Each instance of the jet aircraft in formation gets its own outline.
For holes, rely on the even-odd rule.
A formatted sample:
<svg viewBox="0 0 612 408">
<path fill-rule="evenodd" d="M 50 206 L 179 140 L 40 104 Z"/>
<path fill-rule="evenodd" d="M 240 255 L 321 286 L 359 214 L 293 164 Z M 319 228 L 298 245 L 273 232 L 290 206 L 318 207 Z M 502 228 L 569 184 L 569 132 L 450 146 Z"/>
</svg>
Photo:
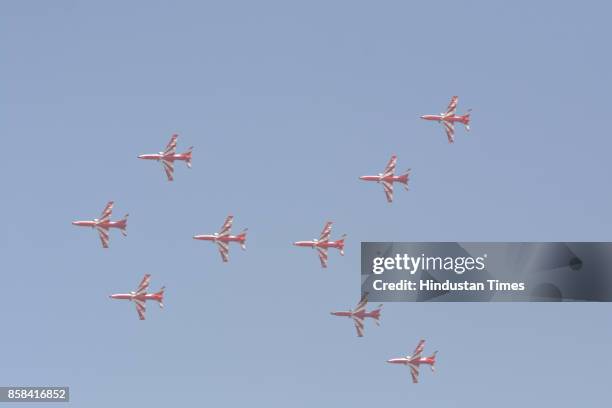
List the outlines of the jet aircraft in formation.
<svg viewBox="0 0 612 408">
<path fill-rule="evenodd" d="M 423 349 L 424 351 L 425 340 L 421 340 L 418 344 L 413 353 L 414 354 L 404 357 L 398 358 L 394 358 L 387 360 L 388 363 L 397 364 L 401 364 L 406 365 L 410 368 L 412 377 L 413 383 L 418 383 L 419 369 L 421 364 L 430 365 L 432 371 L 435 371 L 434 365 L 435 367 L 436 357 L 437 351 L 428 357 L 422 357 Z"/>
<path fill-rule="evenodd" d="M 174 161 L 185 161 L 186 165 L 191 168 L 193 146 L 183 153 L 176 153 L 178 134 L 173 134 L 164 151 L 154 154 L 144 154 L 137 157 L 141 159 L 158 161 L 163 165 L 168 181 L 173 181 Z M 195 235 L 193 238 L 197 240 L 211 241 L 217 244 L 223 262 L 229 262 L 229 243 L 238 242 L 242 249 L 246 248 L 246 228 L 239 235 L 231 235 L 233 216 L 229 214 L 219 232 L 212 234 Z M 109 201 L 99 219 L 88 221 L 73 221 L 73 225 L 94 228 L 98 231 L 103 248 L 108 248 L 109 240 L 109 229 L 118 228 L 123 235 L 127 235 L 127 213 L 123 219 L 116 221 L 110 220 L 114 202 Z M 140 320 L 145 320 L 146 300 L 157 301 L 163 309 L 164 286 L 157 293 L 147 293 L 151 274 L 145 274 L 137 289 L 133 292 L 110 295 L 110 298 L 128 300 L 134 302 Z M 318 240 L 293 242 L 295 246 L 312 248 L 317 250 L 322 268 L 326 268 L 328 263 L 328 248 L 337 248 L 343 256 L 346 233 L 336 241 L 330 240 L 333 222 L 329 221 L 325 225 Z M 410 174 L 410 169 L 400 175 L 394 175 L 398 156 L 392 155 L 384 171 L 375 176 L 361 176 L 360 179 L 366 181 L 375 181 L 382 184 L 389 204 L 393 201 L 393 182 L 402 183 L 407 191 Z M 455 122 L 463 123 L 469 132 L 470 110 L 464 115 L 456 115 L 458 96 L 453 96 L 446 112 L 439 115 L 422 115 L 422 119 L 436 121 L 443 124 L 450 144 L 454 142 Z M 368 301 L 366 292 L 353 310 L 330 312 L 335 316 L 343 316 L 353 319 L 358 337 L 364 337 L 365 319 L 371 318 L 379 325 L 382 304 L 369 312 L 365 309 Z M 387 363 L 407 365 L 411 369 L 412 382 L 417 383 L 421 364 L 429 365 L 434 372 L 436 352 L 428 357 L 422 357 L 425 341 L 421 340 L 411 356 L 388 359 Z"/>
<path fill-rule="evenodd" d="M 468 132 L 470 128 L 469 126 L 471 109 L 468 109 L 467 113 L 463 115 L 456 115 L 456 109 L 458 102 L 458 96 L 453 96 L 449 104 L 446 112 L 438 115 L 425 115 L 421 116 L 422 119 L 436 121 L 443 124 L 445 130 L 450 144 L 454 142 L 455 124 L 457 122 L 463 123 Z"/>
<path fill-rule="evenodd" d="M 226 219 L 220 231 L 213 234 L 195 235 L 193 238 L 197 240 L 211 241 L 217 244 L 223 262 L 228 262 L 229 258 L 229 244 L 232 242 L 238 242 L 243 250 L 246 249 L 246 235 L 248 230 L 246 227 L 239 235 L 231 235 L 231 229 L 233 221 L 233 216 L 229 215 Z"/>
<path fill-rule="evenodd" d="M 146 293 L 150 283 L 150 274 L 145 274 L 137 289 L 134 291 L 127 293 L 121 293 L 108 296 L 113 299 L 117 299 L 128 300 L 134 302 L 140 320 L 145 320 L 146 304 L 146 300 L 158 301 L 160 308 L 164 308 L 163 299 L 165 287 L 162 287 L 157 293 Z"/>
<path fill-rule="evenodd" d="M 109 242 L 109 230 L 112 228 L 116 228 L 120 230 L 124 236 L 127 236 L 127 220 L 128 214 L 125 215 L 124 218 L 118 221 L 111 221 L 112 209 L 115 202 L 111 201 L 107 203 L 100 217 L 89 221 L 73 221 L 72 224 L 78 226 L 95 228 L 98 232 L 103 248 L 108 248 Z"/>
<path fill-rule="evenodd" d="M 357 337 L 363 337 L 365 328 L 364 321 L 367 318 L 372 318 L 379 326 L 380 313 L 383 305 L 381 304 L 375 309 L 369 312 L 367 312 L 366 308 L 368 300 L 366 299 L 368 298 L 367 293 L 364 293 L 360 301 L 357 305 L 354 310 L 342 311 L 331 312 L 332 315 L 337 316 L 342 316 L 352 318 L 357 332 Z"/>
<path fill-rule="evenodd" d="M 328 248 L 335 248 L 339 250 L 341 255 L 344 255 L 344 242 L 347 234 L 342 235 L 340 239 L 336 241 L 332 241 L 329 239 L 331 232 L 333 222 L 327 222 L 324 227 L 319 238 L 320 239 L 314 239 L 310 241 L 300 241 L 294 242 L 294 246 L 306 247 L 310 247 L 317 250 L 322 268 L 326 268 L 328 263 Z"/>
<path fill-rule="evenodd" d="M 183 153 L 176 153 L 178 134 L 173 134 L 164 151 L 154 154 L 147 154 L 139 155 L 138 158 L 146 160 L 156 160 L 162 164 L 166 174 L 168 181 L 173 181 L 174 165 L 174 161 L 185 161 L 187 167 L 191 168 L 192 152 L 193 146 Z"/>
<path fill-rule="evenodd" d="M 393 200 L 393 194 L 394 190 L 393 187 L 395 181 L 403 184 L 405 189 L 408 190 L 408 184 L 410 173 L 410 169 L 406 170 L 406 172 L 400 175 L 395 175 L 395 171 L 397 160 L 397 155 L 392 155 L 384 171 L 376 175 L 371 175 L 361 176 L 360 179 L 366 181 L 375 181 L 382 184 L 386 195 L 387 200 L 390 204 Z"/>
</svg>

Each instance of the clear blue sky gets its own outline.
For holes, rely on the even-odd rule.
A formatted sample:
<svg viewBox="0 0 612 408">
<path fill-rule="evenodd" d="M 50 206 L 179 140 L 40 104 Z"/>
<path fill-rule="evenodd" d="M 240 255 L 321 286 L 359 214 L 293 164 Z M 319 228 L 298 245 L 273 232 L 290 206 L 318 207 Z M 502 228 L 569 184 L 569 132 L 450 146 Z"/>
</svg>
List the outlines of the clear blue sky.
<svg viewBox="0 0 612 408">
<path fill-rule="evenodd" d="M 611 77 L 609 2 L 496 2 L 312 1 L 308 2 L 4 1 L 0 7 L 2 178 L 2 267 L 0 385 L 70 385 L 73 407 L 146 406 L 247 406 L 280 407 L 407 405 L 430 407 L 600 406 L 609 396 L 609 369 L 612 363 L 612 310 L 608 304 L 386 304 L 380 329 L 368 323 L 364 339 L 356 338 L 351 321 L 330 316 L 330 311 L 354 306 L 359 297 L 359 245 L 361 241 L 532 241 L 611 240 L 612 171 L 609 109 Z M 95 232 L 71 226 L 71 220 L 98 216 L 107 200 L 115 200 L 116 217 L 130 212 L 127 239 L 113 230 L 110 250 L 102 250 Z M 247 252 L 232 246 L 230 263 L 224 265 L 212 244 L 192 240 L 191 235 L 216 231 L 229 213 L 235 214 L 235 229 L 250 227 Z M 160 165 L 136 159 L 137 154 L 161 151 L 174 131 L 180 133 L 179 150 L 195 145 L 192 171 L 177 164 L 175 183 L 167 183 Z M 132 304 L 107 299 L 110 293 L 133 290 L 144 273 L 152 273 L 152 289 L 167 286 L 166 309 L 149 304 L 147 321 L 140 322 Z M 322 270 L 313 251 L 290 246 L 292 241 L 316 237 L 327 219 L 336 221 L 333 236 L 348 233 L 346 257 L 331 252 L 328 270 Z M 393 205 L 387 205 L 381 186 L 358 181 L 360 175 L 380 172 L 393 152 L 399 156 L 398 169 L 413 168 L 410 192 L 398 190 Z M 441 126 L 418 119 L 421 114 L 442 112 L 452 95 L 460 95 L 459 112 L 474 108 L 472 132 L 457 129 L 456 143 L 449 146 Z M 439 350 L 438 373 L 423 371 L 419 385 L 410 384 L 409 369 L 385 364 L 386 359 L 410 353 L 420 338 L 428 339 L 426 352 Z"/>
</svg>

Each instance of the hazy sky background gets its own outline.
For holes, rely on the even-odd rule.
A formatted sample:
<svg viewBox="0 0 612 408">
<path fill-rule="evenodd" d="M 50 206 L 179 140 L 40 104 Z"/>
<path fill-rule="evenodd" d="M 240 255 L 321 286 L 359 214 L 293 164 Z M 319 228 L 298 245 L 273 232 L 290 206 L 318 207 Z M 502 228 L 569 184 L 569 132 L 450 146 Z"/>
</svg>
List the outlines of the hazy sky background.
<svg viewBox="0 0 612 408">
<path fill-rule="evenodd" d="M 353 307 L 359 298 L 360 241 L 611 241 L 612 170 L 609 107 L 612 75 L 608 2 L 565 2 L 243 1 L 206 2 L 186 1 L 4 1 L 0 6 L 2 176 L 1 293 L 2 339 L 0 385 L 69 385 L 73 407 L 146 406 L 248 406 L 277 407 L 348 406 L 491 407 L 541 406 L 554 407 L 600 406 L 609 399 L 609 372 L 612 362 L 612 307 L 607 304 L 385 304 L 380 328 L 368 322 L 365 338 L 357 339 L 351 320 L 330 316 L 329 311 Z M 71 220 L 96 218 L 108 200 L 115 200 L 115 218 L 130 212 L 127 238 L 112 230 L 110 249 L 102 250 L 96 232 L 70 225 Z M 246 253 L 232 245 L 229 264 L 223 264 L 213 244 L 192 240 L 193 234 L 215 232 L 229 213 L 235 214 L 234 231 L 250 227 Z M 152 273 L 152 290 L 167 285 L 166 308 L 149 303 L 146 322 L 139 321 L 133 304 L 107 299 L 110 293 L 134 290 L 144 273 Z M 360 175 L 380 173 L 392 153 L 399 155 L 398 170 L 413 168 L 409 193 L 398 188 L 394 203 L 388 206 L 381 186 L 357 180 Z M 174 183 L 168 183 L 160 164 L 138 160 L 136 155 L 162 150 L 173 132 L 179 132 L 179 152 L 194 145 L 193 170 L 177 163 Z M 345 258 L 332 250 L 327 271 L 320 268 L 315 251 L 291 246 L 292 241 L 317 237 L 326 220 L 335 220 L 333 237 L 348 233 Z M 418 118 L 422 114 L 443 112 L 452 95 L 460 95 L 458 113 L 474 108 L 471 133 L 458 126 L 455 145 L 449 145 L 441 126 Z M 412 385 L 408 368 L 386 364 L 384 360 L 409 354 L 421 337 L 427 339 L 426 354 L 439 349 L 437 373 L 422 369 L 420 385 Z"/>
</svg>

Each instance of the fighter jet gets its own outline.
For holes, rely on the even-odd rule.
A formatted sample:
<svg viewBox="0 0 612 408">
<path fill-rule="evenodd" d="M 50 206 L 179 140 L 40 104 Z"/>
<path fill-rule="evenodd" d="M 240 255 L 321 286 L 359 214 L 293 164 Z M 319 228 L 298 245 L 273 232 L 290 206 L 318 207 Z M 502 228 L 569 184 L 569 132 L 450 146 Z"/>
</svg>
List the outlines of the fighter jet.
<svg viewBox="0 0 612 408">
<path fill-rule="evenodd" d="M 414 351 L 412 356 L 408 356 L 400 358 L 395 358 L 387 360 L 388 363 L 397 364 L 403 364 L 409 366 L 411 370 L 411 374 L 413 383 L 418 383 L 419 368 L 421 364 L 426 364 L 430 365 L 432 371 L 435 371 L 434 364 L 435 366 L 437 351 L 433 353 L 430 357 L 422 357 L 422 353 L 424 349 L 425 340 L 421 340 Z"/>
<path fill-rule="evenodd" d="M 439 115 L 424 115 L 420 117 L 423 119 L 436 121 L 443 124 L 448 138 L 448 143 L 453 143 L 454 139 L 455 127 L 454 129 L 455 122 L 463 123 L 468 132 L 470 128 L 469 126 L 471 109 L 469 109 L 465 115 L 457 115 L 455 114 L 458 101 L 458 96 L 453 96 L 450 102 L 446 112 Z"/>
<path fill-rule="evenodd" d="M 114 201 L 108 202 L 99 219 L 95 219 L 91 221 L 73 221 L 72 225 L 95 228 L 98 232 L 103 248 L 108 248 L 109 240 L 109 228 L 116 228 L 120 229 L 123 235 L 127 237 L 127 220 L 128 214 L 125 215 L 124 218 L 118 221 L 111 221 L 110 219 L 112 212 Z"/>
<path fill-rule="evenodd" d="M 406 170 L 404 174 L 395 176 L 394 172 L 396 167 L 397 157 L 396 155 L 392 155 L 384 171 L 375 176 L 361 176 L 360 179 L 366 181 L 375 181 L 378 183 L 382 183 L 388 203 L 392 203 L 393 199 L 393 183 L 398 182 L 404 184 L 404 188 L 408 191 L 408 183 L 411 169 Z"/>
<path fill-rule="evenodd" d="M 150 274 L 145 274 L 136 291 L 125 294 L 115 294 L 108 296 L 113 299 L 122 299 L 132 301 L 134 302 L 140 320 L 145 320 L 146 304 L 146 300 L 153 300 L 159 303 L 160 308 L 164 308 L 163 299 L 165 287 L 162 287 L 157 293 L 146 293 L 150 282 Z"/>
<path fill-rule="evenodd" d="M 229 215 L 226 219 L 220 231 L 211 235 L 196 235 L 192 238 L 199 240 L 211 241 L 217 244 L 223 262 L 228 262 L 229 256 L 229 242 L 238 242 L 243 250 L 246 249 L 246 234 L 248 230 L 246 227 L 239 235 L 232 235 L 230 234 L 233 221 L 233 216 Z"/>
<path fill-rule="evenodd" d="M 342 235 L 340 239 L 336 241 L 330 241 L 329 239 L 331 232 L 333 222 L 327 222 L 324 227 L 319 239 L 314 239 L 311 241 L 300 241 L 294 242 L 294 246 L 306 247 L 310 247 L 317 250 L 322 268 L 326 268 L 328 261 L 328 248 L 336 248 L 340 250 L 340 254 L 344 256 L 344 242 L 347 234 Z"/>
<path fill-rule="evenodd" d="M 364 293 L 360 301 L 357 305 L 354 310 L 345 311 L 341 311 L 331 312 L 332 315 L 337 316 L 343 316 L 348 317 L 353 319 L 357 333 L 357 337 L 363 337 L 364 333 L 364 321 L 366 318 L 370 318 L 374 319 L 377 325 L 380 325 L 379 321 L 381 309 L 383 305 L 381 304 L 375 309 L 369 312 L 366 311 L 367 299 L 367 293 Z"/>
<path fill-rule="evenodd" d="M 164 168 L 168 181 L 173 181 L 174 161 L 178 160 L 185 161 L 187 167 L 191 168 L 192 152 L 193 146 L 183 153 L 176 153 L 177 139 L 178 135 L 174 133 L 164 151 L 156 154 L 147 154 L 139 155 L 138 158 L 148 160 L 155 160 L 161 162 Z"/>
</svg>

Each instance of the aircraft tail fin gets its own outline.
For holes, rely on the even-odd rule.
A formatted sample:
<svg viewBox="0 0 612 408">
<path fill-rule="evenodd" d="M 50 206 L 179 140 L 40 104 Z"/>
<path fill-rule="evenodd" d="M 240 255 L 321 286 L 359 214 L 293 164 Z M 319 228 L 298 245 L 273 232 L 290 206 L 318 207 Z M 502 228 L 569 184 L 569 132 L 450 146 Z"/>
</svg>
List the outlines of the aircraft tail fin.
<svg viewBox="0 0 612 408">
<path fill-rule="evenodd" d="M 119 221 L 120 223 L 119 227 L 123 236 L 127 236 L 127 222 L 129 214 L 127 214 Z"/>
<path fill-rule="evenodd" d="M 337 240 L 338 247 L 340 251 L 340 255 L 344 256 L 344 248 L 345 240 L 347 235 L 345 234 L 344 233 L 338 241 Z"/>
<path fill-rule="evenodd" d="M 185 151 L 186 158 L 185 162 L 188 168 L 191 168 L 192 166 L 192 154 L 193 146 L 190 146 L 186 152 Z"/>
<path fill-rule="evenodd" d="M 246 249 L 246 237 L 248 230 L 248 228 L 245 228 L 238 236 L 241 248 L 244 250 Z"/>
<path fill-rule="evenodd" d="M 404 174 L 400 175 L 397 181 L 403 184 L 404 184 L 404 188 L 407 190 L 408 189 L 408 185 L 411 169 L 407 169 Z"/>
<path fill-rule="evenodd" d="M 379 304 L 378 307 L 371 312 L 371 316 L 375 321 L 377 325 L 380 325 L 381 310 L 383 306 L 383 304 Z"/>
<path fill-rule="evenodd" d="M 158 296 L 158 300 L 160 308 L 164 308 L 163 299 L 165 288 L 165 286 L 162 286 L 158 292 L 155 294 Z"/>
<path fill-rule="evenodd" d="M 431 365 L 431 370 L 434 371 L 435 371 L 435 367 L 436 357 L 438 351 L 436 351 L 428 358 L 432 360 Z"/>
<path fill-rule="evenodd" d="M 471 117 L 470 117 L 472 109 L 468 109 L 467 113 L 463 116 L 463 123 L 467 131 L 471 130 L 470 129 L 470 121 Z"/>
</svg>

